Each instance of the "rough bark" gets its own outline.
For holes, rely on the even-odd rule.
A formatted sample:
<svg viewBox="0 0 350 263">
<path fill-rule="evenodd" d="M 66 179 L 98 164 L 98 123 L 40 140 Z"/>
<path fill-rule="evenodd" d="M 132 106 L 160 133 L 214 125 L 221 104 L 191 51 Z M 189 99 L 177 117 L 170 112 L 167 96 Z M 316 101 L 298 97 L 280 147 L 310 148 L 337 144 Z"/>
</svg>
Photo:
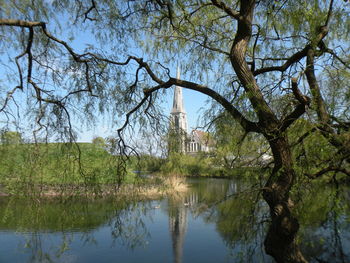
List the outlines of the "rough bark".
<svg viewBox="0 0 350 263">
<path fill-rule="evenodd" d="M 306 74 L 308 83 L 312 94 L 312 98 L 314 102 L 314 108 L 317 113 L 318 118 L 320 125 L 320 130 L 322 135 L 328 140 L 330 144 L 337 148 L 342 155 L 346 157 L 350 155 L 349 146 L 350 142 L 348 141 L 346 136 L 341 136 L 332 128 L 331 123 L 331 119 L 330 115 L 328 111 L 324 100 L 316 77 L 314 65 L 315 55 L 315 51 L 311 47 L 307 53 L 306 69 L 305 74 Z M 348 157 L 348 163 L 350 160 Z"/>
<path fill-rule="evenodd" d="M 306 73 L 307 80 L 309 84 L 312 95 L 314 101 L 317 114 L 320 121 L 323 125 L 327 125 L 329 123 L 330 119 L 325 105 L 324 100 L 320 91 L 314 71 L 315 71 L 314 66 L 314 56 L 315 56 L 313 48 L 310 48 L 307 53 L 307 64 L 305 73 Z"/>
<path fill-rule="evenodd" d="M 266 137 L 270 144 L 275 161 L 275 165 L 272 174 L 266 184 L 263 194 L 264 199 L 270 207 L 271 223 L 264 243 L 266 252 L 270 255 L 278 262 L 296 262 L 294 263 L 306 262 L 300 251 L 296 240 L 296 236 L 299 228 L 299 224 L 296 218 L 291 214 L 292 204 L 289 194 L 295 180 L 295 173 L 293 169 L 292 156 L 286 135 L 281 128 L 286 122 L 279 120 L 268 105 L 245 58 L 248 44 L 252 35 L 252 22 L 255 4 L 253 0 L 241 1 L 239 18 L 237 19 L 238 27 L 237 33 L 231 48 L 230 57 L 231 63 L 239 79 L 243 86 L 254 109 L 258 117 L 260 130 L 262 134 Z M 305 110 L 304 107 L 300 107 L 297 112 L 299 117 Z M 294 117 L 289 119 L 290 124 L 294 121 Z"/>
<path fill-rule="evenodd" d="M 295 175 L 293 168 L 292 156 L 286 136 L 278 136 L 274 138 L 268 138 L 275 160 L 275 165 L 271 176 L 265 186 L 263 194 L 264 200 L 268 203 L 270 210 L 271 222 L 264 242 L 266 253 L 270 255 L 278 262 L 307 262 L 300 251 L 296 239 L 299 226 L 298 220 L 292 215 L 291 211 L 293 207 L 293 203 L 290 198 L 289 195 L 290 190 L 294 183 Z"/>
</svg>

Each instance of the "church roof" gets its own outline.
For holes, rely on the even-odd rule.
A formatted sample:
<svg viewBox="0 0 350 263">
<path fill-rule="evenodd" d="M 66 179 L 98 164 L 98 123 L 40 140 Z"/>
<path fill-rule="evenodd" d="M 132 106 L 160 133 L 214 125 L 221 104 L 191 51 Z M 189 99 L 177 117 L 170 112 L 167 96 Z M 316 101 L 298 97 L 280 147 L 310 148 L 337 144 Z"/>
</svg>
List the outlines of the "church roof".
<svg viewBox="0 0 350 263">
<path fill-rule="evenodd" d="M 210 133 L 195 129 L 191 131 L 191 137 L 195 140 L 204 145 L 212 146 L 214 145 L 214 141 L 210 135 Z"/>
</svg>

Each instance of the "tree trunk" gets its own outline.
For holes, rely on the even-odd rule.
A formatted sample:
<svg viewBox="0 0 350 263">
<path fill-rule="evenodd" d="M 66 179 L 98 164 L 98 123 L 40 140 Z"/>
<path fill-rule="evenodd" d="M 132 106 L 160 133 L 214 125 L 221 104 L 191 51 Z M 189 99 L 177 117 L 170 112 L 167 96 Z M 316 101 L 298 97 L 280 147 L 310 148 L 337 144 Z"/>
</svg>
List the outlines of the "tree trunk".
<svg viewBox="0 0 350 263">
<path fill-rule="evenodd" d="M 335 147 L 336 147 L 343 156 L 349 156 L 350 152 L 349 147 L 350 141 L 347 136 L 344 136 L 344 134 L 338 134 L 331 126 L 331 117 L 328 111 L 324 100 L 322 95 L 321 90 L 316 78 L 314 63 L 315 57 L 315 51 L 310 48 L 307 53 L 307 63 L 305 72 L 310 89 L 313 97 L 315 110 L 316 110 L 319 122 L 321 134 Z M 350 158 L 346 158 L 347 162 L 350 162 Z"/>
<path fill-rule="evenodd" d="M 237 20 L 237 31 L 230 52 L 230 60 L 233 68 L 244 89 L 259 120 L 259 129 L 255 131 L 263 134 L 268 139 L 273 153 L 275 164 L 272 174 L 266 184 L 264 189 L 263 196 L 270 208 L 271 222 L 265 241 L 265 251 L 270 255 L 278 262 L 294 262 L 298 263 L 306 261 L 302 255 L 296 241 L 296 236 L 299 226 L 297 219 L 292 216 L 291 211 L 292 203 L 289 197 L 289 193 L 293 185 L 295 177 L 292 162 L 292 157 L 287 138 L 280 129 L 285 123 L 281 122 L 274 113 L 266 101 L 253 73 L 246 60 L 246 54 L 249 42 L 252 36 L 253 17 L 256 1 L 252 0 L 240 1 L 239 17 L 235 17 Z M 240 120 L 236 114 L 236 119 Z M 293 116 L 292 122 L 295 120 Z M 248 132 L 247 128 L 243 127 Z"/>
<path fill-rule="evenodd" d="M 275 165 L 271 175 L 265 186 L 263 194 L 264 199 L 268 204 L 270 208 L 271 224 L 269 228 L 264 242 L 266 253 L 270 255 L 278 262 L 298 262 L 296 263 L 307 262 L 301 252 L 297 243 L 296 238 L 299 227 L 298 221 L 291 213 L 293 203 L 289 197 L 289 193 L 295 179 L 295 173 L 292 164 L 292 157 L 286 135 L 282 135 L 272 138 L 268 138 L 275 160 Z"/>
</svg>

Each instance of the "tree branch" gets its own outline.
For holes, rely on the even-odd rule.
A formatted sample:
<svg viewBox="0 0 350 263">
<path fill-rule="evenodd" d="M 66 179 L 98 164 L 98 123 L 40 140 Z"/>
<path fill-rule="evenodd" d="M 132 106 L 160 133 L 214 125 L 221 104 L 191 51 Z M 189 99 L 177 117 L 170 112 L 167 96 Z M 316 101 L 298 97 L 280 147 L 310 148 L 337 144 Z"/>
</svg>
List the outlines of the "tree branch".
<svg viewBox="0 0 350 263">
<path fill-rule="evenodd" d="M 348 63 L 346 62 L 342 59 L 331 49 L 328 48 L 324 51 L 332 55 L 333 56 L 342 64 L 348 69 L 350 69 L 350 65 L 349 61 Z"/>
<path fill-rule="evenodd" d="M 297 82 L 297 78 L 292 78 L 292 90 L 295 97 L 299 102 L 299 103 L 296 107 L 293 112 L 292 112 L 281 121 L 281 125 L 280 129 L 282 132 L 286 130 L 290 125 L 302 115 L 306 112 L 306 107 L 310 105 L 311 100 L 310 98 L 302 94 L 298 88 Z"/>
<path fill-rule="evenodd" d="M 274 66 L 262 68 L 258 69 L 253 72 L 254 76 L 265 73 L 274 71 L 278 71 L 283 72 L 287 70 L 293 64 L 298 62 L 307 55 L 307 52 L 310 47 L 310 45 L 305 46 L 302 50 L 297 52 L 287 59 L 285 63 L 283 65 L 279 66 Z"/>
<path fill-rule="evenodd" d="M 299 89 L 298 88 L 297 80 L 296 78 L 292 78 L 291 80 L 292 84 L 292 90 L 295 97 L 301 104 L 309 105 L 311 101 L 311 99 L 307 96 L 303 95 Z"/>
<path fill-rule="evenodd" d="M 217 47 L 215 47 L 209 46 L 207 42 L 206 41 L 202 42 L 199 41 L 192 38 L 181 36 L 167 36 L 170 38 L 183 39 L 183 40 L 191 42 L 200 46 L 206 49 L 228 56 L 230 55 L 230 53 L 224 50 Z"/>
<path fill-rule="evenodd" d="M 89 13 L 93 10 L 95 9 L 97 11 L 96 5 L 94 0 L 91 0 L 91 5 L 89 9 L 85 12 L 84 13 L 84 23 L 86 20 L 87 19 L 91 21 L 96 21 L 96 19 L 94 18 L 89 17 Z"/>
<path fill-rule="evenodd" d="M 317 46 L 327 34 L 329 29 L 325 26 L 323 26 L 319 28 L 319 32 L 315 37 L 315 38 L 310 41 L 310 44 L 306 45 L 303 49 L 299 51 L 294 54 L 289 58 L 287 60 L 283 65 L 279 66 L 274 66 L 257 69 L 257 70 L 253 72 L 254 76 L 256 76 L 260 74 L 269 72 L 274 71 L 278 71 L 283 72 L 287 70 L 290 66 L 298 62 L 302 59 L 307 56 L 307 52 L 312 48 L 317 47 Z"/>
<path fill-rule="evenodd" d="M 240 13 L 233 9 L 229 7 L 224 3 L 220 1 L 216 0 L 211 0 L 212 4 L 222 10 L 228 15 L 233 18 L 237 20 L 241 20 Z"/>
<path fill-rule="evenodd" d="M 334 0 L 331 0 L 330 3 L 327 15 L 326 21 L 324 26 L 328 26 L 330 19 L 330 18 L 332 14 L 333 8 L 333 4 Z"/>
<path fill-rule="evenodd" d="M 239 80 L 242 84 L 255 111 L 259 119 L 259 123 L 262 128 L 266 128 L 273 129 L 277 128 L 279 121 L 265 100 L 261 90 L 257 83 L 253 73 L 247 63 L 246 58 L 246 54 L 249 42 L 252 36 L 252 22 L 255 4 L 255 1 L 251 0 L 244 1 L 240 1 L 240 14 L 242 18 L 238 20 L 238 27 L 236 35 L 230 51 L 230 60 Z"/>
<path fill-rule="evenodd" d="M 13 19 L 0 19 L 0 26 L 9 26 L 26 27 L 28 28 L 33 27 L 41 27 L 45 26 L 45 22 L 29 21 Z"/>
<path fill-rule="evenodd" d="M 17 89 L 21 89 L 21 87 L 20 86 L 16 86 L 15 88 L 8 92 L 3 105 L 0 109 L 0 112 L 2 112 L 6 107 L 9 101 L 10 100 Z"/>
<path fill-rule="evenodd" d="M 217 92 L 205 86 L 195 83 L 188 81 L 172 78 L 171 78 L 166 82 L 160 85 L 149 89 L 145 89 L 144 92 L 145 94 L 149 94 L 155 91 L 163 88 L 164 89 L 170 88 L 173 85 L 177 85 L 187 89 L 194 90 L 206 95 L 207 95 L 216 101 L 224 107 L 233 117 L 233 118 L 239 122 L 245 131 L 250 132 L 260 132 L 260 128 L 259 128 L 257 123 L 250 121 L 243 116 L 241 112 L 240 112 L 227 100 Z"/>
<path fill-rule="evenodd" d="M 314 64 L 314 59 L 315 53 L 313 49 L 309 49 L 307 53 L 307 63 L 305 72 L 307 79 L 312 95 L 313 99 L 315 102 L 316 111 L 319 119 L 321 123 L 326 124 L 328 124 L 330 119 L 321 92 L 316 78 Z"/>
<path fill-rule="evenodd" d="M 350 171 L 349 171 L 344 168 L 337 167 L 332 165 L 331 165 L 327 167 L 322 169 L 316 173 L 314 174 L 305 174 L 308 178 L 313 179 L 315 179 L 329 172 L 333 172 L 332 171 L 336 172 L 340 172 L 348 176 L 350 176 Z"/>
<path fill-rule="evenodd" d="M 304 140 L 314 132 L 318 130 L 318 128 L 317 127 L 313 127 L 313 128 L 306 132 L 301 136 L 298 139 L 295 143 L 291 144 L 291 146 L 292 148 L 303 142 Z"/>
</svg>

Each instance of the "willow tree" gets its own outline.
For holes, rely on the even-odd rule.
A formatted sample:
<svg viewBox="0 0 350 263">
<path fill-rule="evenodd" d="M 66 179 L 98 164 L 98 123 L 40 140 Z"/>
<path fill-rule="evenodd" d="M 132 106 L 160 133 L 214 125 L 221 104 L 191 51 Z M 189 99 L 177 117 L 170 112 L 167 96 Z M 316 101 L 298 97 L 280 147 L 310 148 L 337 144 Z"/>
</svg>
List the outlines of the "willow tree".
<svg viewBox="0 0 350 263">
<path fill-rule="evenodd" d="M 261 134 L 269 144 L 274 158 L 274 167 L 262 190 L 264 199 L 270 207 L 271 222 L 265 241 L 265 250 L 278 262 L 306 262 L 298 247 L 296 236 L 299 226 L 297 219 L 292 216 L 293 203 L 290 196 L 296 177 L 287 131 L 307 111 L 308 117 L 329 141 L 345 159 L 349 152 L 344 146 L 347 136 L 338 136 L 335 125 L 342 126 L 341 132 L 348 132 L 349 124 L 344 116 L 333 118 L 327 108 L 318 78 L 331 69 L 346 71 L 349 67 L 348 49 L 349 20 L 343 19 L 349 15 L 349 6 L 346 1 L 334 0 L 291 1 L 217 0 L 191 0 L 107 1 L 103 0 L 79 1 L 13 1 L 1 2 L 1 37 L 2 63 L 12 65 L 4 69 L 8 82 L 2 81 L 1 115 L 11 118 L 17 96 L 26 98 L 34 115 L 36 133 L 52 128 L 72 136 L 71 114 L 77 113 L 92 118 L 97 111 L 112 113 L 113 121 L 122 116 L 124 122 L 118 130 L 118 150 L 123 154 L 130 152 L 122 133 L 136 118 L 143 123 L 158 125 L 155 117 L 159 116 L 158 106 L 166 90 L 175 85 L 205 94 L 212 102 L 212 112 L 219 113 L 226 111 L 245 131 Z M 186 73 L 185 78 L 175 78 L 169 69 L 179 60 Z M 75 45 L 74 36 L 82 36 L 85 32 L 88 39 L 95 38 L 83 49 Z M 272 102 L 279 96 L 285 97 L 285 111 L 276 111 Z M 341 161 L 342 167 L 330 167 L 320 173 L 338 170 L 347 174 L 346 163 Z"/>
</svg>

